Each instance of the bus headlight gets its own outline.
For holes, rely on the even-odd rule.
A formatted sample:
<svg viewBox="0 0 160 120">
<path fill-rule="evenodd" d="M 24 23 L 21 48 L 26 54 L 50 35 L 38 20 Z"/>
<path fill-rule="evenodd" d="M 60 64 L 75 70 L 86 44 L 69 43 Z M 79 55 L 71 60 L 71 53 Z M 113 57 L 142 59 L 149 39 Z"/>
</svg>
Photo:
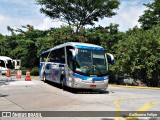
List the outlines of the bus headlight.
<svg viewBox="0 0 160 120">
<path fill-rule="evenodd" d="M 73 78 L 72 80 L 72 77 L 69 77 L 68 81 L 69 79 L 69 82 L 72 82 Z"/>
<path fill-rule="evenodd" d="M 82 81 L 82 79 L 75 77 L 77 78 L 73 78 L 75 79 L 75 83 L 78 83 Z"/>
<path fill-rule="evenodd" d="M 108 83 L 109 79 L 105 79 L 104 82 L 104 83 Z"/>
</svg>

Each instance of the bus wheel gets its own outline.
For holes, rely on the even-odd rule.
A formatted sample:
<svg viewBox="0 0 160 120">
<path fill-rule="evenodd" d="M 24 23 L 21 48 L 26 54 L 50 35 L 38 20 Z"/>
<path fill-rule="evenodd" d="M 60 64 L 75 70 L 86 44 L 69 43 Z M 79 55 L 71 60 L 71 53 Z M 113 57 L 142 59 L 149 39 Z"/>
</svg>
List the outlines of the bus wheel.
<svg viewBox="0 0 160 120">
<path fill-rule="evenodd" d="M 43 74 L 43 81 L 46 82 L 46 76 L 47 75 Z"/>
<path fill-rule="evenodd" d="M 60 82 L 61 86 L 64 91 L 65 88 L 65 83 L 64 85 L 65 79 L 62 75 Z"/>
</svg>

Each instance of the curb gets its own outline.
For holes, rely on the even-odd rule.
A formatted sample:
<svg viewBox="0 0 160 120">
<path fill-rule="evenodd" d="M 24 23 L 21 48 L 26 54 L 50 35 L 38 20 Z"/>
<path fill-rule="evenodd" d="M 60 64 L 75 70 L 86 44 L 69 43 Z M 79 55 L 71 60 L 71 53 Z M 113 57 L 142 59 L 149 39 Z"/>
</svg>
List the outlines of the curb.
<svg viewBox="0 0 160 120">
<path fill-rule="evenodd" d="M 147 89 L 156 90 L 160 90 L 160 88 L 151 87 L 147 87 L 137 86 L 131 86 L 119 85 L 115 85 L 109 84 L 109 86 L 114 87 L 129 88 L 133 88 L 142 89 Z"/>
</svg>

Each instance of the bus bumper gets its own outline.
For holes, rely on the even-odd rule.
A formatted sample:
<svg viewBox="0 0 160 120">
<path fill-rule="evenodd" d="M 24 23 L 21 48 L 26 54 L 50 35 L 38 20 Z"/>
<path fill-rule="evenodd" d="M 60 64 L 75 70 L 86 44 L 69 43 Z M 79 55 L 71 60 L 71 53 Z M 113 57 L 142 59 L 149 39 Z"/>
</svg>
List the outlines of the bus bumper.
<svg viewBox="0 0 160 120">
<path fill-rule="evenodd" d="M 103 80 L 99 81 L 85 80 L 83 80 L 79 78 L 75 78 L 74 81 L 73 83 L 72 81 L 72 86 L 71 87 L 75 88 L 88 89 L 107 89 L 108 87 L 108 79 Z M 71 85 L 70 83 L 69 87 L 70 85 Z"/>
</svg>

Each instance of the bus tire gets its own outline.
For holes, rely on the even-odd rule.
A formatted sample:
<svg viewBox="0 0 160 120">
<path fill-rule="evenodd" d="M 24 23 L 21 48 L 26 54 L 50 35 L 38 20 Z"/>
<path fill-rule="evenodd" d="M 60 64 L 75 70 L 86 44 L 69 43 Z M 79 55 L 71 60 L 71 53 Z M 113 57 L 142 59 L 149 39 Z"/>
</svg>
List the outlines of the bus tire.
<svg viewBox="0 0 160 120">
<path fill-rule="evenodd" d="M 61 77 L 60 83 L 63 90 L 65 89 L 65 85 L 64 82 L 65 84 L 65 79 L 63 75 Z"/>
<path fill-rule="evenodd" d="M 43 81 L 46 82 L 47 81 L 45 73 L 43 75 Z"/>
</svg>

